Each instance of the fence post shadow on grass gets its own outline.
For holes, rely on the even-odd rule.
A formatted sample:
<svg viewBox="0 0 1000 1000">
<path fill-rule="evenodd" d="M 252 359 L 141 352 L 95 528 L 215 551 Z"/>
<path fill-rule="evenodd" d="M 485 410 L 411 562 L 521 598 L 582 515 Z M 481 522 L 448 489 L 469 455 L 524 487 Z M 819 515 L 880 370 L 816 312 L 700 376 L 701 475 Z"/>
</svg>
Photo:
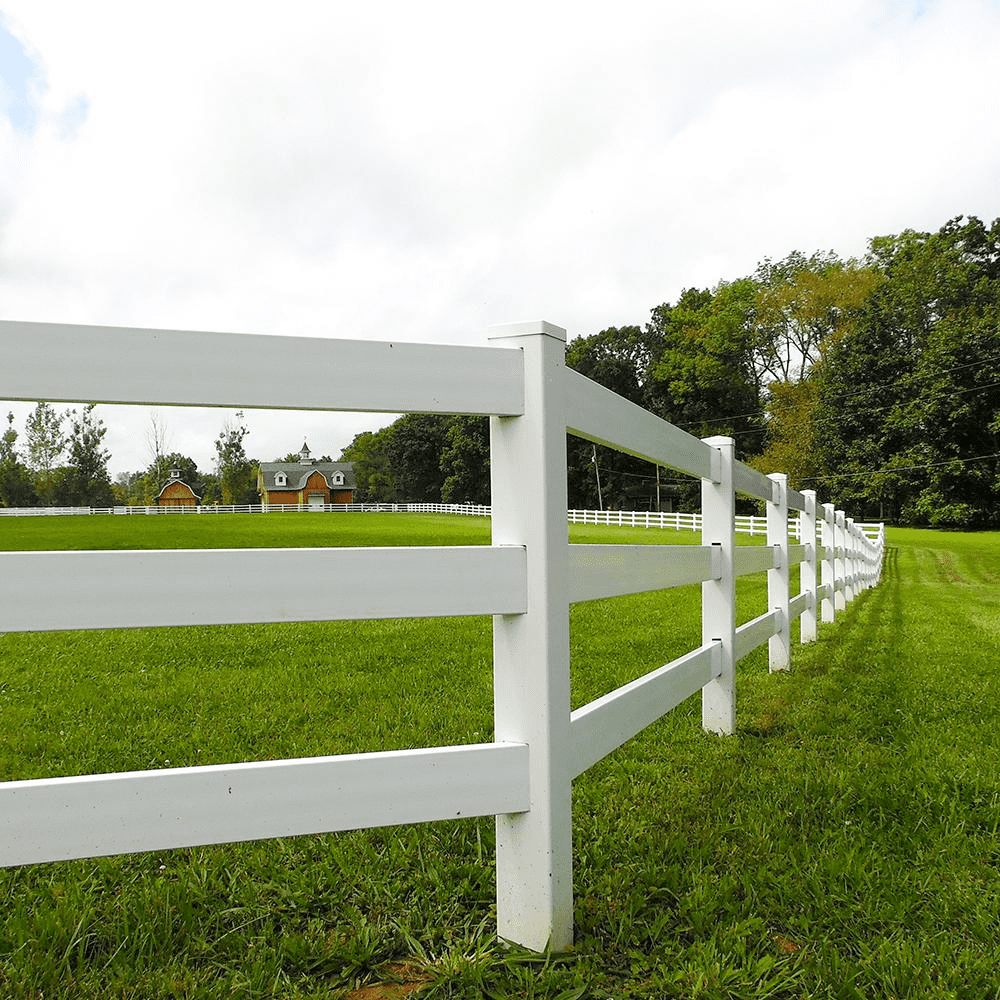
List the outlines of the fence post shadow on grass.
<svg viewBox="0 0 1000 1000">
<path fill-rule="evenodd" d="M 820 718 L 812 718 L 821 733 L 853 731 L 856 737 L 866 742 L 886 743 L 899 724 L 896 709 L 899 678 L 894 668 L 895 646 L 902 641 L 903 595 L 898 568 L 898 550 L 893 546 L 886 546 L 880 585 L 847 604 L 844 610 L 837 612 L 836 622 L 820 624 L 816 638 L 812 643 L 798 647 L 794 671 L 779 678 L 780 686 L 800 699 L 806 698 L 822 712 Z M 786 722 L 776 719 L 762 733 L 758 727 L 742 725 L 739 730 L 757 736 L 767 736 L 777 727 L 777 732 L 787 732 L 793 724 L 790 706 L 786 703 L 781 712 Z"/>
</svg>

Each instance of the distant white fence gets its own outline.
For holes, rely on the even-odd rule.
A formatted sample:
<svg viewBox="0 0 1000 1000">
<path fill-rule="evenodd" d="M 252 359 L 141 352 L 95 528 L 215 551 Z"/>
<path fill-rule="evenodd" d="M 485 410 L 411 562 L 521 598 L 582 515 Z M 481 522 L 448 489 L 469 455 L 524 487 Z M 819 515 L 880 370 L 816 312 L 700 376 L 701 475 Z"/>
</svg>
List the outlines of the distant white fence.
<svg viewBox="0 0 1000 1000">
<path fill-rule="evenodd" d="M 75 507 L 0 508 L 0 516 L 140 515 L 168 515 L 177 514 L 358 512 L 371 513 L 434 513 L 491 517 L 491 505 L 428 503 L 415 503 L 389 503 L 265 505 L 145 506 L 118 506 L 109 508 Z M 702 528 L 701 513 L 611 510 L 581 510 L 569 509 L 568 523 L 629 527 L 660 528 L 697 532 Z M 766 536 L 766 516 L 738 515 L 734 519 L 735 533 L 753 536 Z M 883 526 L 878 523 L 858 523 L 859 527 L 872 539 L 877 538 Z M 798 518 L 791 518 L 789 529 L 798 535 Z"/>
<path fill-rule="evenodd" d="M 702 691 L 702 726 L 715 733 L 732 734 L 735 721 L 735 663 L 766 642 L 772 671 L 789 667 L 791 622 L 800 617 L 802 642 L 880 577 L 883 543 L 827 504 L 818 510 L 814 493 L 789 490 L 784 475 L 765 476 L 734 459 L 732 438 L 698 440 L 564 366 L 565 331 L 542 322 L 494 329 L 490 348 L 102 328 L 0 322 L 0 399 L 362 411 L 486 414 L 491 417 L 492 545 L 464 547 L 268 550 L 0 552 L 0 631 L 11 631 L 493 614 L 495 740 L 489 743 L 394 752 L 81 776 L 0 783 L 0 864 L 7 865 L 493 814 L 497 823 L 497 915 L 499 936 L 537 950 L 572 943 L 571 783 L 574 778 L 695 692 Z M 571 545 L 567 544 L 566 431 L 702 479 L 701 545 Z M 573 712 L 570 707 L 569 612 L 570 603 L 696 583 L 702 587 L 702 641 L 696 649 Z M 767 572 L 769 612 L 736 627 L 735 579 L 743 574 Z M 736 547 L 735 493 L 765 501 L 767 545 Z M 790 597 L 790 572 L 800 566 L 800 594 Z M 790 539 L 789 511 L 798 529 Z"/>
<path fill-rule="evenodd" d="M 185 506 L 134 505 L 106 507 L 62 507 L 0 508 L 0 516 L 163 515 L 188 515 L 242 513 L 393 512 L 441 513 L 483 516 L 490 516 L 491 509 L 489 505 L 413 503 L 357 503 L 353 504 L 320 504 L 214 505 L 210 504 Z"/>
</svg>

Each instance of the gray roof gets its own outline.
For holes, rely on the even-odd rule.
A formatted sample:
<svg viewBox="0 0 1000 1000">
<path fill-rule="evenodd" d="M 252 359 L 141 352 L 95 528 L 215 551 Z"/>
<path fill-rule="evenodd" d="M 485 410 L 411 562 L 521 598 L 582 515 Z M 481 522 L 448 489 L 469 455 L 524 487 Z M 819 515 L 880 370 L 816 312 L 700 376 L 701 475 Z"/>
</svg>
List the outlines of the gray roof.
<svg viewBox="0 0 1000 1000">
<path fill-rule="evenodd" d="M 318 471 L 323 475 L 330 490 L 345 489 L 356 489 L 356 483 L 352 462 L 317 462 L 306 464 L 300 462 L 290 463 L 261 463 L 260 469 L 264 490 L 297 490 L 303 488 L 309 476 Z M 280 472 L 286 473 L 287 479 L 286 485 L 280 486 L 275 484 L 275 475 Z M 334 473 L 339 472 L 343 473 L 344 481 L 339 485 L 333 483 Z"/>
</svg>

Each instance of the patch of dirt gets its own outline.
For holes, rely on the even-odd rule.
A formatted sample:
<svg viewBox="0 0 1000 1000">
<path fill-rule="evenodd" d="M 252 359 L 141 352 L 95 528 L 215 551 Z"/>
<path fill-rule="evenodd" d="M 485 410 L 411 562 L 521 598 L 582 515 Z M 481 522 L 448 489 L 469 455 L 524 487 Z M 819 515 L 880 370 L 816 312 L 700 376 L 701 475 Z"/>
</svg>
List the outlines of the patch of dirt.
<svg viewBox="0 0 1000 1000">
<path fill-rule="evenodd" d="M 794 954 L 800 950 L 801 946 L 791 939 L 781 934 L 776 934 L 773 939 L 779 952 L 786 954 Z"/>
<path fill-rule="evenodd" d="M 402 962 L 393 962 L 386 965 L 381 972 L 387 977 L 385 981 L 368 985 L 344 994 L 344 1000 L 396 1000 L 411 996 L 424 987 L 430 978 L 427 972 L 414 963 Z"/>
</svg>

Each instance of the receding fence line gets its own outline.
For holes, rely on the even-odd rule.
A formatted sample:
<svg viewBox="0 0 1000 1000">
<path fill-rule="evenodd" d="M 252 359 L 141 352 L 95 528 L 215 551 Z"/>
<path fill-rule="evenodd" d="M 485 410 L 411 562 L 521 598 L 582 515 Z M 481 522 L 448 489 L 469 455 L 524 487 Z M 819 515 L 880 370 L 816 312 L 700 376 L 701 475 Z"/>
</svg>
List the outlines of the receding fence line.
<svg viewBox="0 0 1000 1000">
<path fill-rule="evenodd" d="M 536 950 L 565 948 L 572 940 L 571 781 L 586 769 L 700 689 L 704 729 L 727 735 L 735 726 L 735 664 L 766 642 L 772 671 L 789 668 L 791 622 L 801 618 L 801 641 L 815 639 L 817 619 L 830 623 L 850 600 L 879 581 L 884 543 L 882 528 L 862 527 L 828 504 L 818 508 L 814 492 L 789 490 L 785 475 L 766 476 L 734 459 L 732 438 L 698 440 L 565 367 L 565 330 L 540 321 L 493 330 L 492 347 L 474 348 L 0 322 L 0 398 L 76 402 L 489 414 L 491 432 L 491 547 L 113 552 L 0 552 L 0 631 L 492 614 L 494 634 L 494 739 L 491 743 L 404 751 L 6 782 L 0 783 L 0 864 L 9 865 L 490 814 L 497 821 L 497 915 L 499 936 Z M 701 545 L 568 545 L 565 436 L 567 432 L 702 479 L 702 514 L 684 527 L 701 532 Z M 702 645 L 578 710 L 570 708 L 568 607 L 572 602 L 701 583 Z M 764 501 L 766 546 L 736 548 L 736 493 Z M 766 572 L 769 611 L 736 627 L 735 578 Z M 350 573 L 353 588 L 314 587 L 315 574 L 300 572 L 303 553 L 331 580 Z M 281 583 L 263 590 L 241 584 L 262 574 Z M 790 570 L 800 565 L 800 594 L 790 598 Z"/>
</svg>

